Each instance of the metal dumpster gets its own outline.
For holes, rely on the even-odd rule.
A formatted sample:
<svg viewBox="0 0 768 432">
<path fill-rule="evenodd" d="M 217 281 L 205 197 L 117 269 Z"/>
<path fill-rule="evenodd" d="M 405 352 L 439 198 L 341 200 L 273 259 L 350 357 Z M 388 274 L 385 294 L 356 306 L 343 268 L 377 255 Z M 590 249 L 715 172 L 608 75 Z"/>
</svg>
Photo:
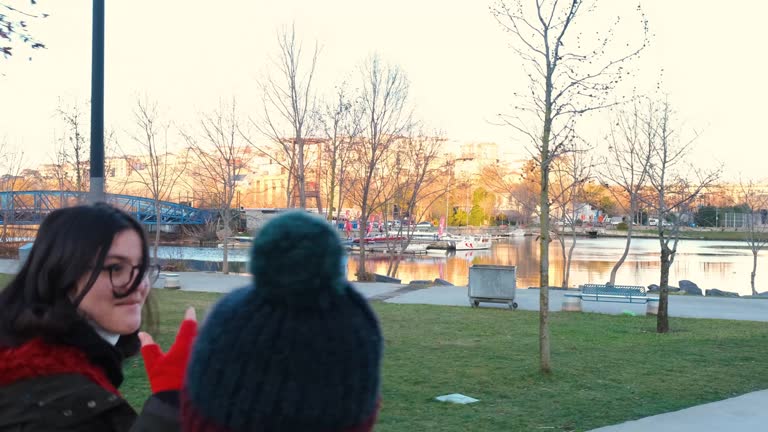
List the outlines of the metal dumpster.
<svg viewBox="0 0 768 432">
<path fill-rule="evenodd" d="M 468 296 L 471 307 L 478 307 L 480 302 L 505 303 L 512 309 L 516 309 L 519 305 L 515 302 L 516 286 L 516 266 L 490 265 L 474 265 L 469 268 Z"/>
</svg>

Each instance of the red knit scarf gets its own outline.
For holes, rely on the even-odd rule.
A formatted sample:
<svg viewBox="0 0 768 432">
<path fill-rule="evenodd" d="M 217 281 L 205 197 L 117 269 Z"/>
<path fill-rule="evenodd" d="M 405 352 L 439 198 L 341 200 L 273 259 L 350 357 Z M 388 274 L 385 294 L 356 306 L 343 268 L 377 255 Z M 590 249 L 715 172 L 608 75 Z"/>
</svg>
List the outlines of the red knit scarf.
<svg viewBox="0 0 768 432">
<path fill-rule="evenodd" d="M 78 349 L 68 346 L 47 344 L 37 337 L 17 347 L 9 348 L 0 348 L 0 385 L 7 385 L 21 380 L 61 374 L 79 374 L 88 378 L 113 394 L 119 395 L 118 391 L 110 382 L 102 369 L 90 363 L 86 355 Z"/>
</svg>

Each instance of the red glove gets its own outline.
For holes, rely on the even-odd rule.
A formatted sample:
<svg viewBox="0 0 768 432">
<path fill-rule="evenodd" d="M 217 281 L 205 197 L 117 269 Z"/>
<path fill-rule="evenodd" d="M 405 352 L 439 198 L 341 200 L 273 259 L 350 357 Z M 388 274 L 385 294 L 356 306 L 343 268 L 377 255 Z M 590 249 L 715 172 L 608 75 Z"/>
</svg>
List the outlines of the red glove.
<svg viewBox="0 0 768 432">
<path fill-rule="evenodd" d="M 165 391 L 179 391 L 182 387 L 188 362 L 197 332 L 197 323 L 195 311 L 191 306 L 186 312 L 175 341 L 167 353 L 163 353 L 159 346 L 150 335 L 144 332 L 139 333 L 141 344 L 141 352 L 153 394 Z"/>
</svg>

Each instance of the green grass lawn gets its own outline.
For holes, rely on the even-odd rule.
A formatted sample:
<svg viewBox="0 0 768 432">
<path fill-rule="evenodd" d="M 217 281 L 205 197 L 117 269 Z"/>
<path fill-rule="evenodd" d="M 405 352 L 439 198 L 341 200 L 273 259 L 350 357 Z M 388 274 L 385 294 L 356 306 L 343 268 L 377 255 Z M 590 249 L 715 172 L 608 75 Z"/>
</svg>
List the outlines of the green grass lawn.
<svg viewBox="0 0 768 432">
<path fill-rule="evenodd" d="M 768 353 L 768 323 L 713 320 L 671 319 L 672 334 L 656 335 L 654 318 L 572 313 L 552 313 L 552 353 L 554 374 L 543 377 L 538 371 L 538 313 L 495 309 L 385 304 L 378 303 L 373 305 L 381 320 L 386 341 L 383 374 L 383 407 L 376 431 L 468 431 L 585 430 L 726 398 L 768 387 L 768 375 L 764 366 Z M 165 349 L 172 340 L 184 309 L 189 305 L 196 306 L 200 317 L 218 295 L 174 291 L 154 290 L 161 319 L 159 340 Z M 150 393 L 141 361 L 133 359 L 126 364 L 126 381 L 120 390 L 138 408 Z M 474 405 L 452 405 L 434 401 L 434 397 L 451 393 L 462 393 L 482 400 Z"/>
</svg>

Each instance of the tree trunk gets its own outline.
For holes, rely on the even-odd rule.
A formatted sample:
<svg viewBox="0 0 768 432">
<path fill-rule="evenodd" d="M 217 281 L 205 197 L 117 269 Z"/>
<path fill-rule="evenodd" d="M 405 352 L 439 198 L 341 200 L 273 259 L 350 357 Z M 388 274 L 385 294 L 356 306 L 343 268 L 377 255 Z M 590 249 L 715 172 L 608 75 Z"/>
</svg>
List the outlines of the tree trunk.
<svg viewBox="0 0 768 432">
<path fill-rule="evenodd" d="M 304 161 L 304 144 L 301 138 L 298 138 L 298 171 L 297 175 L 299 192 L 299 207 L 302 209 L 306 209 L 306 183 Z"/>
<path fill-rule="evenodd" d="M 610 276 L 610 284 L 615 285 L 616 276 L 619 268 L 623 265 L 629 252 L 631 243 L 632 235 L 632 222 L 630 221 L 628 225 L 628 229 L 627 236 L 623 253 L 619 259 L 612 268 Z"/>
<path fill-rule="evenodd" d="M 567 267 L 568 257 L 566 251 L 565 239 L 561 232 L 558 238 L 561 248 L 561 254 L 563 265 L 561 277 L 562 282 L 561 285 L 562 288 L 567 288 Z"/>
<path fill-rule="evenodd" d="M 758 254 L 758 250 L 754 249 L 753 250 L 753 266 L 750 279 L 751 285 L 752 295 L 757 295 L 757 292 L 755 286 L 755 281 L 757 264 Z"/>
<path fill-rule="evenodd" d="M 548 164 L 543 164 L 541 177 L 542 185 L 540 199 L 541 206 L 540 227 L 540 295 L 539 345 L 540 351 L 540 368 L 543 373 L 551 373 L 550 340 L 548 321 L 549 297 L 548 286 L 549 288 L 549 262 L 548 258 L 550 237 L 549 232 L 548 172 L 549 170 Z M 548 140 L 549 131 L 545 130 L 546 139 Z"/>
<path fill-rule="evenodd" d="M 388 268 L 387 276 L 392 277 L 396 277 L 399 267 L 400 262 L 403 260 L 405 251 L 409 246 L 411 242 L 411 236 L 406 232 L 405 240 L 399 240 L 394 243 L 395 244 L 390 261 Z M 386 232 L 388 233 L 388 229 Z"/>
<path fill-rule="evenodd" d="M 228 258 L 228 251 L 229 225 L 229 208 L 225 208 L 223 214 L 224 212 L 224 221 L 223 250 L 222 273 L 227 274 L 229 273 Z"/>
<path fill-rule="evenodd" d="M 548 61 L 547 68 L 547 78 L 545 86 L 545 104 L 544 121 L 540 153 L 541 175 L 540 210 L 540 318 L 539 326 L 540 368 L 543 373 L 551 373 L 550 338 L 548 322 L 549 302 L 549 258 L 548 260 L 550 234 L 549 218 L 550 214 L 549 195 L 549 178 L 550 162 L 549 147 L 552 123 L 552 91 L 553 87 L 552 78 L 552 66 Z"/>
<path fill-rule="evenodd" d="M 339 187 L 339 191 L 338 202 L 336 212 L 336 218 L 337 222 L 340 220 L 343 202 L 343 194 L 341 182 L 341 178 L 338 187 Z"/>
<path fill-rule="evenodd" d="M 572 256 L 577 242 L 576 237 L 575 228 L 572 228 L 572 240 L 570 248 L 568 254 L 567 260 L 565 263 L 565 275 L 563 283 L 563 287 L 567 289 L 568 287 L 570 271 L 570 267 L 572 262 Z"/>
<path fill-rule="evenodd" d="M 360 250 L 357 274 L 358 281 L 367 281 L 367 276 L 365 268 L 365 257 L 366 259 L 365 241 L 367 226 L 367 207 L 364 203 L 361 210 L 361 216 L 358 222 L 359 224 L 359 244 Z M 364 194 L 364 200 L 367 199 L 367 194 Z"/>
<path fill-rule="evenodd" d="M 670 259 L 670 252 L 666 247 L 662 247 L 660 260 L 661 268 L 659 304 L 657 319 L 657 333 L 666 333 L 669 331 L 668 308 L 668 294 L 669 290 L 668 286 L 669 280 L 669 272 L 671 264 Z"/>
<path fill-rule="evenodd" d="M 153 248 L 153 259 L 155 264 L 159 263 L 158 262 L 158 247 L 160 239 L 160 224 L 161 220 L 160 213 L 160 206 L 158 201 L 156 199 L 155 210 L 156 219 L 155 232 L 155 236 Z"/>
<path fill-rule="evenodd" d="M 335 199 L 336 179 L 336 174 L 335 163 L 332 163 L 330 170 L 329 193 L 328 200 L 330 208 L 328 209 L 327 220 L 333 220 L 334 216 L 333 208 Z M 336 218 L 337 225 L 340 219 Z"/>
<path fill-rule="evenodd" d="M 398 273 L 399 267 L 399 265 L 403 258 L 402 255 L 398 255 L 397 259 L 395 263 L 394 268 L 392 272 L 391 277 L 392 277 L 396 278 Z"/>
</svg>

